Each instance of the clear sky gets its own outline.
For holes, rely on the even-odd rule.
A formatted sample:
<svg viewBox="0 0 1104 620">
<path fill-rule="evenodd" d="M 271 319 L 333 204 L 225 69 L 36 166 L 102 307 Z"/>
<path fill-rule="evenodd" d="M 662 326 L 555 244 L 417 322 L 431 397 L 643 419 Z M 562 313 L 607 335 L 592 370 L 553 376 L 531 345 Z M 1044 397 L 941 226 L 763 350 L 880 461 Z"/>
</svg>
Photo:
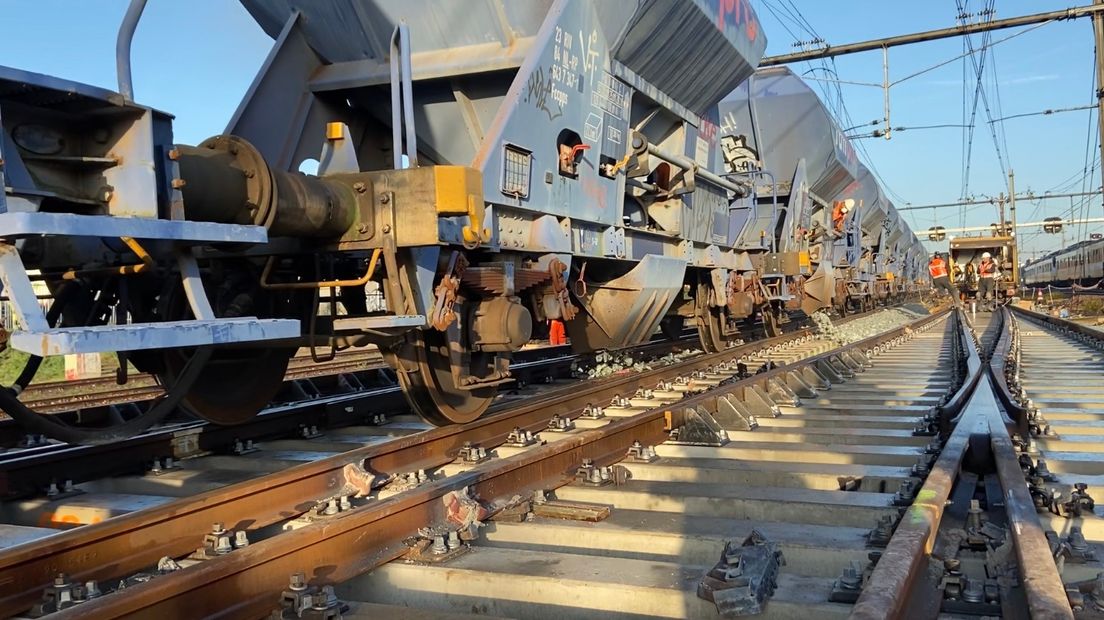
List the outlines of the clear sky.
<svg viewBox="0 0 1104 620">
<path fill-rule="evenodd" d="M 976 107 L 968 188 L 964 182 L 964 127 L 895 131 L 891 140 L 872 138 L 856 140 L 861 156 L 878 171 L 897 206 L 952 202 L 968 195 L 984 200 L 1008 189 L 990 129 L 995 126 L 1004 168 L 1015 170 L 1017 192 L 1076 192 L 1100 187 L 1096 117 L 1090 110 L 1004 120 L 991 125 L 988 118 L 1093 104 L 1093 40 L 1089 20 L 1047 24 L 989 48 L 983 69 L 985 100 Z M 234 0 L 150 0 L 135 37 L 134 80 L 137 101 L 176 114 L 176 140 L 192 144 L 222 131 L 271 46 L 271 41 Z M 126 0 L 0 0 L 5 35 L 0 38 L 0 63 L 115 89 L 114 49 L 116 32 L 127 4 Z M 752 0 L 768 38 L 768 55 L 793 51 L 795 41 L 819 38 L 837 44 L 954 25 L 958 9 L 955 0 Z M 893 128 L 969 124 L 969 108 L 978 78 L 970 58 L 955 60 L 890 88 L 890 117 Z M 888 65 L 891 83 L 963 54 L 962 38 L 890 49 Z M 850 120 L 842 119 L 846 128 L 884 118 L 881 88 L 822 82 L 813 85 L 830 95 L 830 107 L 840 112 L 839 93 Z M 792 68 L 809 76 L 857 82 L 882 83 L 882 53 L 871 52 L 824 62 L 802 63 Z M 983 203 L 968 208 L 908 211 L 913 230 L 924 230 L 937 223 L 948 227 L 986 225 L 996 220 L 996 207 Z M 1033 221 L 1054 215 L 1104 216 L 1101 198 L 1020 202 L 1019 221 Z M 992 2 L 996 19 L 1087 4 L 1087 0 L 957 0 L 975 14 Z M 1021 242 L 1029 253 L 1057 248 L 1063 236 L 1021 231 Z M 1094 225 L 1080 230 L 1066 229 L 1067 243 L 1104 227 Z M 1022 28 L 992 33 L 992 42 L 1029 29 Z M 874 127 L 859 127 L 850 134 L 868 133 Z M 973 36 L 975 49 L 982 45 L 982 35 Z"/>
</svg>

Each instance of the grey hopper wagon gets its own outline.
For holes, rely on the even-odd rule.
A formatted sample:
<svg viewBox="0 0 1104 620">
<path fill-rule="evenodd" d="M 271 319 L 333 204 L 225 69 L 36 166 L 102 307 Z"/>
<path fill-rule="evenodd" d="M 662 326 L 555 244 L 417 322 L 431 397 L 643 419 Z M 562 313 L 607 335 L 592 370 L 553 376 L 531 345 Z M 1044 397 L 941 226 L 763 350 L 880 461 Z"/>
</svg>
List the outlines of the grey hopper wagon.
<svg viewBox="0 0 1104 620">
<path fill-rule="evenodd" d="M 395 368 L 413 408 L 434 424 L 465 422 L 481 416 L 509 375 L 509 357 L 549 320 L 563 320 L 578 350 L 635 345 L 649 337 L 662 322 L 695 318 L 707 348 L 718 348 L 737 335 L 735 316 L 748 316 L 747 299 L 764 299 L 749 283 L 756 267 L 729 218 L 733 202 L 753 196 L 755 178 L 721 173 L 717 102 L 752 74 L 766 46 L 765 36 L 747 0 L 533 1 L 476 0 L 242 1 L 275 44 L 223 133 L 194 146 L 173 143 L 171 116 L 134 103 L 126 53 L 120 55 L 120 93 L 14 70 L 0 70 L 0 123 L 7 188 L 1 210 L 0 275 L 20 321 L 10 345 L 37 355 L 121 350 L 132 364 L 163 379 L 169 396 L 125 425 L 100 429 L 59 428 L 22 406 L 7 389 L 0 407 L 48 434 L 79 442 L 107 441 L 145 429 L 177 404 L 217 423 L 250 419 L 278 389 L 293 350 L 304 345 L 323 358 L 340 348 L 376 344 Z M 46 281 L 58 310 L 45 316 L 37 304 L 30 277 Z M 127 50 L 143 3 L 135 2 L 120 33 L 120 49 Z M 306 159 L 318 159 L 317 173 L 298 172 Z"/>
<path fill-rule="evenodd" d="M 760 70 L 720 103 L 721 135 L 731 135 L 729 142 L 744 150 L 746 156 L 733 167 L 753 165 L 768 173 L 758 185 L 759 209 L 735 211 L 734 215 L 747 218 L 740 241 L 741 247 L 754 248 L 759 241 L 758 230 L 773 231 L 777 252 L 805 253 L 807 260 L 797 261 L 799 270 L 786 275 L 798 276 L 802 308 L 807 314 L 831 304 L 836 290 L 832 258 L 832 198 L 853 182 L 859 169 L 855 152 L 825 106 L 808 84 L 786 67 L 773 67 Z M 767 208 L 775 197 L 779 208 Z"/>
</svg>

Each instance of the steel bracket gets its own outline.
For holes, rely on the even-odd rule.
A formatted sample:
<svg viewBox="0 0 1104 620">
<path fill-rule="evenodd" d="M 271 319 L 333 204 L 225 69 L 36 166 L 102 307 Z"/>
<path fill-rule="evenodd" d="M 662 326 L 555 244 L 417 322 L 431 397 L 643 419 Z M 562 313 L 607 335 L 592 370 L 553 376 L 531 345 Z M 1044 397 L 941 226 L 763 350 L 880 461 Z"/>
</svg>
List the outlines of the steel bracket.
<svg viewBox="0 0 1104 620">
<path fill-rule="evenodd" d="M 758 417 L 765 417 L 774 418 L 780 416 L 780 410 L 769 394 L 767 394 L 759 385 L 752 385 L 744 389 L 743 402 L 749 411 Z"/>
<path fill-rule="evenodd" d="M 516 426 L 510 433 L 507 438 L 504 446 L 521 448 L 537 444 L 542 442 L 539 437 L 539 433 L 534 433 L 528 430 Z"/>
<path fill-rule="evenodd" d="M 857 601 L 882 555 L 882 551 L 871 551 L 868 555 L 868 563 L 864 566 L 861 562 L 853 561 L 846 567 L 840 577 L 834 582 L 829 598 L 830 602 L 853 604 Z"/>
<path fill-rule="evenodd" d="M 855 374 L 853 370 L 843 360 L 839 354 L 828 357 L 827 361 L 828 363 L 842 379 L 849 379 L 854 378 Z"/>
<path fill-rule="evenodd" d="M 920 482 L 912 478 L 909 478 L 901 482 L 900 486 L 893 499 L 894 506 L 907 506 L 911 505 L 915 498 L 920 486 Z"/>
<path fill-rule="evenodd" d="M 669 442 L 678 445 L 693 445 L 719 447 L 728 443 L 729 439 L 727 433 L 712 415 L 704 407 L 698 406 L 693 408 L 688 407 L 681 410 L 680 415 L 674 417 L 672 421 Z"/>
<path fill-rule="evenodd" d="M 466 553 L 471 549 L 470 545 L 462 539 L 461 532 L 457 530 L 441 531 L 432 530 L 423 528 L 418 531 L 418 535 L 406 541 L 410 547 L 403 557 L 407 562 L 418 564 L 438 564 L 446 562 Z"/>
<path fill-rule="evenodd" d="M 574 421 L 570 418 L 555 414 L 549 421 L 545 430 L 552 432 L 567 432 L 575 429 L 576 427 Z"/>
<path fill-rule="evenodd" d="M 944 563 L 944 575 L 939 586 L 943 592 L 942 611 L 954 614 L 983 615 L 996 616 L 1001 614 L 1000 591 L 996 579 L 971 579 L 961 571 L 960 562 L 956 559 L 946 559 Z"/>
<path fill-rule="evenodd" d="M 727 618 L 759 614 L 763 612 L 777 585 L 778 574 L 781 566 L 785 565 L 785 559 L 777 543 L 769 541 L 754 529 L 749 536 L 738 546 L 732 541 L 726 541 L 724 549 L 717 564 L 704 576 L 698 586 L 697 593 L 700 598 L 713 602 L 721 616 Z"/>
<path fill-rule="evenodd" d="M 297 573 L 291 576 L 289 587 L 282 592 L 279 611 L 275 611 L 269 616 L 270 620 L 337 620 L 341 618 L 342 614 L 349 611 L 349 607 L 337 598 L 333 586 L 329 585 L 320 587 L 307 585 L 304 573 Z"/>
<path fill-rule="evenodd" d="M 463 464 L 477 464 L 487 460 L 492 456 L 493 452 L 488 450 L 484 447 L 475 445 L 471 442 L 464 442 L 463 446 L 459 449 L 455 462 Z"/>
<path fill-rule="evenodd" d="M 781 377 L 771 377 L 767 383 L 770 397 L 777 403 L 780 403 L 795 407 L 799 406 L 801 403 L 800 399 Z"/>
<path fill-rule="evenodd" d="M 626 455 L 626 461 L 637 463 L 651 463 L 657 461 L 659 458 L 654 447 L 650 445 L 644 445 L 639 440 L 635 440 L 629 448 Z"/>
<path fill-rule="evenodd" d="M 875 526 L 869 533 L 865 535 L 868 547 L 886 548 L 894 532 L 897 521 L 892 515 L 885 515 L 880 518 Z"/>
<path fill-rule="evenodd" d="M 832 384 L 844 383 L 844 378 L 826 358 L 820 358 L 815 363 L 815 368 L 819 373 L 823 377 Z"/>
<path fill-rule="evenodd" d="M 718 397 L 715 418 L 722 427 L 729 430 L 752 431 L 759 426 L 755 416 L 744 403 L 737 399 L 734 395 L 726 394 Z"/>
<path fill-rule="evenodd" d="M 801 372 L 788 372 L 784 374 L 785 383 L 798 398 L 814 398 L 818 395 L 818 391 L 803 378 Z"/>
<path fill-rule="evenodd" d="M 826 391 L 831 390 L 832 382 L 818 370 L 815 365 L 809 364 L 802 367 L 798 370 L 805 382 L 816 389 Z"/>
</svg>

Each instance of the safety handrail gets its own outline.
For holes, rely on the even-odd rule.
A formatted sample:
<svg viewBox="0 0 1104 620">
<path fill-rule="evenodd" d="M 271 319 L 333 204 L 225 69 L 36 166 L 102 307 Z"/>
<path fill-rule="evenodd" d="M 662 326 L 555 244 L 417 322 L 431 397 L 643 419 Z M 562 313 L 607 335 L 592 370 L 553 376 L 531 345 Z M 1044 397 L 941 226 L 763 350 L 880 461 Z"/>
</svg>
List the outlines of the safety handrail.
<svg viewBox="0 0 1104 620">
<path fill-rule="evenodd" d="M 148 0 L 131 0 L 125 14 L 117 36 L 116 49 L 117 78 L 119 91 L 127 102 L 134 102 L 134 94 L 131 65 L 131 49 L 136 28 Z"/>
</svg>

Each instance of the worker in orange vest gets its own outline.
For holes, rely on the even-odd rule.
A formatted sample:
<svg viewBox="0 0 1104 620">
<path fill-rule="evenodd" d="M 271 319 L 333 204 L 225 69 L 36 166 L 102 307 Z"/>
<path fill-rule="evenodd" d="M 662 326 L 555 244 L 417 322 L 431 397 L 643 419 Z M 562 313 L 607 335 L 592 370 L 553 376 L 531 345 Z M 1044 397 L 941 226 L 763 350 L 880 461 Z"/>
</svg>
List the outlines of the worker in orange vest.
<svg viewBox="0 0 1104 620">
<path fill-rule="evenodd" d="M 929 272 L 932 280 L 932 284 L 935 289 L 943 291 L 950 295 L 956 307 L 961 307 L 962 305 L 957 289 L 950 281 L 948 268 L 942 254 L 936 252 L 929 263 Z"/>
<path fill-rule="evenodd" d="M 992 310 L 995 306 L 996 284 L 996 280 L 998 272 L 996 264 L 989 252 L 984 252 L 978 267 L 979 285 L 979 296 L 982 300 L 983 310 L 986 309 Z"/>
<path fill-rule="evenodd" d="M 844 224 L 847 214 L 854 208 L 855 200 L 849 199 L 834 202 L 832 216 L 833 226 L 837 239 L 842 233 L 844 228 Z"/>
<path fill-rule="evenodd" d="M 564 345 L 567 344 L 566 334 L 564 325 L 562 321 L 558 319 L 550 319 L 549 336 L 550 344 L 554 346 Z"/>
</svg>

